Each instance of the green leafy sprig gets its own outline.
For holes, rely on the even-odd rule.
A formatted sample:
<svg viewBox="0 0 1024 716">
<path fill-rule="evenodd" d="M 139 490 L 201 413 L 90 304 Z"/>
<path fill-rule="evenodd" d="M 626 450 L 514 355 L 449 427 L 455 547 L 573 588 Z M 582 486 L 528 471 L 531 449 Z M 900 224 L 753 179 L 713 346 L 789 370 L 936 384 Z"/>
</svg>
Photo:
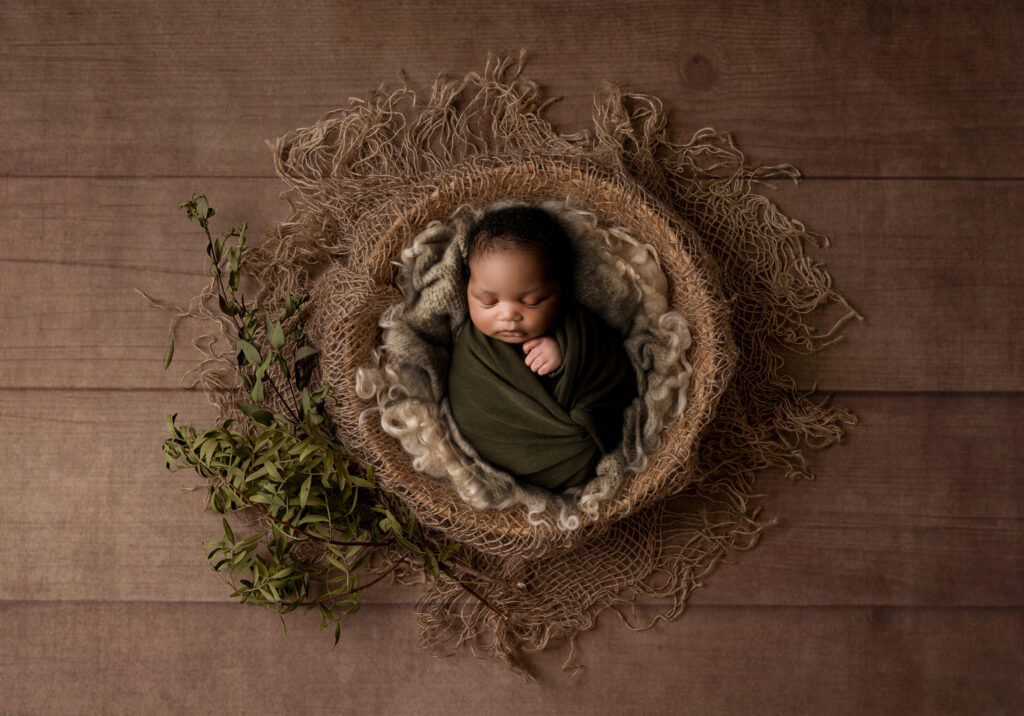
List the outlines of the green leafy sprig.
<svg viewBox="0 0 1024 716">
<path fill-rule="evenodd" d="M 334 427 L 324 405 L 330 397 L 329 385 L 313 391 L 311 385 L 317 349 L 307 344 L 304 308 L 310 297 L 307 293 L 288 299 L 276 313 L 248 305 L 239 291 L 246 227 L 232 228 L 216 240 L 209 230 L 209 220 L 215 213 L 204 195 L 195 195 L 180 207 L 205 231 L 207 259 L 220 310 L 234 328 L 237 369 L 246 399 L 236 404 L 249 423 L 244 430 L 234 430 L 232 419 L 206 430 L 176 425 L 176 414 L 166 418 L 169 437 L 164 443 L 165 462 L 169 470 L 193 469 L 209 482 L 209 507 L 223 514 L 247 509 L 260 525 L 253 533 L 237 538 L 227 519 L 223 520 L 223 539 L 206 541 L 207 558 L 214 570 L 226 576 L 240 602 L 257 604 L 282 614 L 301 608 L 319 610 L 322 628 L 334 623 L 335 644 L 340 637 L 340 618 L 359 609 L 363 592 L 404 565 L 424 570 L 429 576 L 455 579 L 473 596 L 494 609 L 467 581 L 456 579 L 452 558 L 460 545 L 441 544 L 425 532 L 410 511 L 376 484 L 371 470 L 356 469 L 343 445 L 334 438 Z M 173 339 L 165 354 L 165 369 L 173 359 Z M 371 568 L 374 576 L 365 582 L 361 575 Z"/>
</svg>

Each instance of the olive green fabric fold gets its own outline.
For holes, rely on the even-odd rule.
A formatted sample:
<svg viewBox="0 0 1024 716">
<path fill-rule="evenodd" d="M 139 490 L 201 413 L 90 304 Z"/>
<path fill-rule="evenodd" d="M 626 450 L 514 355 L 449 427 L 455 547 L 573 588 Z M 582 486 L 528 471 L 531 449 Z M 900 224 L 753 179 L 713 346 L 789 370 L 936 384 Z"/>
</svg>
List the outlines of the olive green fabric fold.
<svg viewBox="0 0 1024 716">
<path fill-rule="evenodd" d="M 598 460 L 619 445 L 622 439 L 622 412 L 637 395 L 636 375 L 622 345 L 622 339 L 590 310 L 578 305 L 568 305 L 549 333 L 558 341 L 564 359 L 561 367 L 551 376 L 537 377 L 525 363 L 522 347 L 487 337 L 467 321 L 456 339 L 449 374 L 449 397 L 455 424 L 484 460 L 522 481 L 556 491 L 584 483 L 593 475 Z"/>
</svg>

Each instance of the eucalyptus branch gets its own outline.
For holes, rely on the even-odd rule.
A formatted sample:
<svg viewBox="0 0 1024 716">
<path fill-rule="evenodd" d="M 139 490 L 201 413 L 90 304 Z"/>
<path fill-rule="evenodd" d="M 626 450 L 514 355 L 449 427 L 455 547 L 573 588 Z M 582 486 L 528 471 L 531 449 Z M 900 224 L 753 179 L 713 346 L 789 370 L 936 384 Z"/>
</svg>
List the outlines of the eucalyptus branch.
<svg viewBox="0 0 1024 716">
<path fill-rule="evenodd" d="M 454 572 L 475 577 L 478 582 L 502 583 L 449 558 L 461 545 L 441 543 L 427 533 L 401 501 L 375 485 L 370 467 L 350 469 L 349 454 L 337 439 L 334 424 L 325 406 L 331 386 L 309 389 L 317 348 L 306 344 L 304 308 L 310 294 L 289 297 L 276 315 L 250 307 L 238 292 L 247 224 L 214 239 L 208 223 L 214 212 L 204 195 L 195 195 L 181 206 L 205 233 L 212 280 L 201 296 L 204 303 L 215 295 L 223 315 L 215 317 L 225 338 L 234 333 L 238 376 L 248 397 L 235 403 L 252 425 L 245 433 L 230 429 L 231 420 L 207 430 L 175 426 L 175 414 L 166 418 L 170 438 L 164 441 L 165 462 L 170 470 L 191 468 L 211 482 L 209 498 L 213 510 L 224 512 L 247 506 L 266 521 L 256 533 L 237 541 L 225 517 L 223 539 L 204 542 L 212 568 L 227 577 L 241 603 L 259 604 L 283 614 L 299 607 L 319 607 L 323 626 L 335 621 L 335 644 L 340 636 L 340 617 L 360 609 L 360 593 L 379 583 L 404 563 L 436 579 L 449 578 L 506 622 L 509 617 Z M 360 572 L 375 556 L 391 564 L 385 571 L 358 587 Z M 173 356 L 173 334 L 163 362 L 166 369 Z M 323 586 L 325 593 L 314 599 L 310 594 L 311 585 Z M 340 534 L 368 538 L 349 542 L 333 538 Z M 237 246 L 226 247 L 224 242 L 237 236 Z"/>
</svg>

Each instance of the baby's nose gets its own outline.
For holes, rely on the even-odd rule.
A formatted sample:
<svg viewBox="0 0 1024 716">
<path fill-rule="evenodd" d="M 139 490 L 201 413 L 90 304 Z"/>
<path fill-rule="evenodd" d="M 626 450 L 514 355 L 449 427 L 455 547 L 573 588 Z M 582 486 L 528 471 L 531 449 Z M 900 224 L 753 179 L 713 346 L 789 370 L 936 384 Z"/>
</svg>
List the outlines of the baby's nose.
<svg viewBox="0 0 1024 716">
<path fill-rule="evenodd" d="M 504 303 L 500 305 L 499 315 L 502 319 L 509 320 L 516 320 L 519 316 L 518 307 L 512 303 Z"/>
</svg>

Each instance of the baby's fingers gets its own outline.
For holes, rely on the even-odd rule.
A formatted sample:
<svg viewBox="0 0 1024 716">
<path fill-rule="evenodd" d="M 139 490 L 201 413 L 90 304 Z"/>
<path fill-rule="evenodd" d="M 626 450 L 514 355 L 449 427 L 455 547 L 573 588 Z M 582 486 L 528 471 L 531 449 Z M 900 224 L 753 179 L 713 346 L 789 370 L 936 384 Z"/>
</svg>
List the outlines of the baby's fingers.
<svg viewBox="0 0 1024 716">
<path fill-rule="evenodd" d="M 525 363 L 533 372 L 541 374 L 541 370 L 546 364 L 539 352 L 529 354 L 526 358 Z"/>
</svg>

